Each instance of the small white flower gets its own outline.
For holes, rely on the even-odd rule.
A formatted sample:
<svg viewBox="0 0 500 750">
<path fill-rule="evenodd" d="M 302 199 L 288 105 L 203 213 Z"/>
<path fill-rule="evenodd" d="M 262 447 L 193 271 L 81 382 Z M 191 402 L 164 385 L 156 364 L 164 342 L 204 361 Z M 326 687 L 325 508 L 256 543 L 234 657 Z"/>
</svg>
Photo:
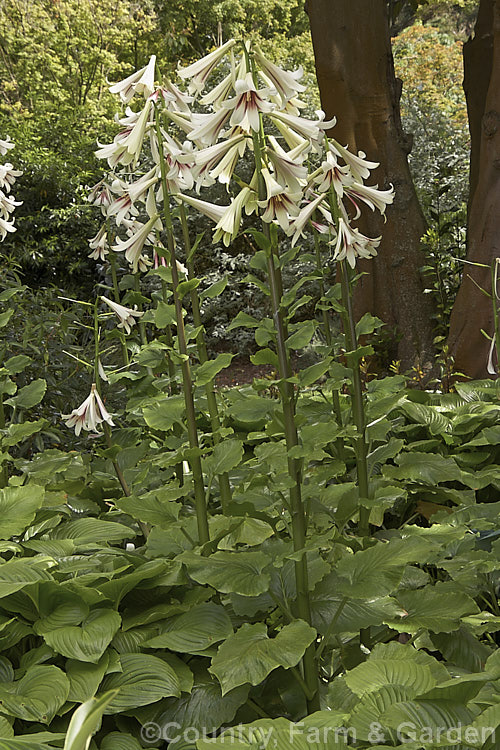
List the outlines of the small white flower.
<svg viewBox="0 0 500 750">
<path fill-rule="evenodd" d="M 136 318 L 141 317 L 144 313 L 135 309 L 137 308 L 132 309 L 124 306 L 111 300 L 104 296 L 101 296 L 101 300 L 107 304 L 119 318 L 120 322 L 117 328 L 123 328 L 128 335 L 132 327 L 137 323 Z"/>
<path fill-rule="evenodd" d="M 110 426 L 114 426 L 111 416 L 106 409 L 96 389 L 96 385 L 94 382 L 91 387 L 91 391 L 89 395 L 82 404 L 67 415 L 61 415 L 67 427 L 75 429 L 75 435 L 79 436 L 82 430 L 95 432 L 98 425 L 104 422 L 108 423 Z"/>
</svg>

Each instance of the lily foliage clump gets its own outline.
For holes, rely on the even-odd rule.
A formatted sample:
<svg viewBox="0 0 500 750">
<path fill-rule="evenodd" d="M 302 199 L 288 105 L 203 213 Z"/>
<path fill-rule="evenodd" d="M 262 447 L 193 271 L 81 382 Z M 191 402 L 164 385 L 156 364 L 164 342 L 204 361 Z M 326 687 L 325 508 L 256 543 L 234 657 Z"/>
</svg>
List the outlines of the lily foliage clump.
<svg viewBox="0 0 500 750">
<path fill-rule="evenodd" d="M 45 387 L 39 380 L 18 389 L 15 376 L 30 366 L 30 358 L 15 353 L 2 367 L 1 481 L 0 644 L 0 746 L 105 750 L 173 747 L 244 746 L 391 747 L 431 750 L 461 741 L 462 748 L 493 748 L 499 710 L 500 663 L 494 635 L 500 628 L 497 588 L 500 554 L 498 543 L 498 393 L 494 382 L 457 385 L 457 393 L 442 395 L 406 391 L 402 376 L 362 382 L 360 364 L 373 349 L 358 343 L 382 324 L 370 314 L 355 322 L 350 296 L 357 259 L 375 257 L 381 238 L 367 238 L 356 225 L 363 210 L 385 212 L 393 199 L 392 187 L 373 185 L 370 176 L 378 165 L 327 136 L 335 121 L 302 116 L 300 72 L 285 72 L 250 45 L 229 41 L 200 61 L 178 71 L 179 85 L 161 75 L 155 60 L 110 88 L 125 106 L 115 139 L 97 150 L 111 170 L 88 197 L 102 212 L 104 223 L 90 243 L 91 255 L 107 273 L 95 303 L 81 306 L 81 325 L 94 342 L 92 359 L 73 348 L 69 353 L 90 375 L 90 395 L 62 418 L 75 433 L 75 450 L 63 451 L 57 442 L 30 456 L 29 439 L 47 430 L 47 419 L 18 419 L 39 406 Z M 197 253 L 206 236 L 192 237 L 193 217 L 198 211 L 213 222 L 213 241 L 228 246 L 244 231 L 251 249 L 249 279 L 270 301 L 260 319 L 242 309 L 228 327 L 254 329 L 257 348 L 253 363 L 272 365 L 274 375 L 240 388 L 215 388 L 215 378 L 235 356 L 224 352 L 209 358 L 203 328 L 203 303 L 220 296 L 231 279 L 223 278 L 208 286 L 196 274 Z M 282 271 L 300 255 L 307 255 L 313 270 L 285 288 Z M 314 318 L 300 319 L 311 282 L 321 290 Z M 314 345 L 317 361 L 296 372 L 292 366 L 294 354 Z M 226 188 L 224 203 L 206 200 L 216 182 Z M 335 263 L 340 281 L 329 288 L 326 269 Z M 314 253 L 302 248 L 310 231 Z"/>
</svg>

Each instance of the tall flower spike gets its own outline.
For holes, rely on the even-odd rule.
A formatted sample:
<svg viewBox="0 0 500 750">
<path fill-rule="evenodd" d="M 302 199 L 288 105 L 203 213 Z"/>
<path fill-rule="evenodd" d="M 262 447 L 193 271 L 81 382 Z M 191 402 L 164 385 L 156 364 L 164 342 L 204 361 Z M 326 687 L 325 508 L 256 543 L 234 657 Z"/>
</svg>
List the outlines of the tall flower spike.
<svg viewBox="0 0 500 750">
<path fill-rule="evenodd" d="M 204 57 L 189 66 L 177 70 L 177 74 L 183 79 L 191 79 L 188 87 L 190 93 L 202 91 L 208 78 L 213 70 L 224 56 L 236 43 L 234 39 L 227 42 L 223 45 Z"/>
</svg>

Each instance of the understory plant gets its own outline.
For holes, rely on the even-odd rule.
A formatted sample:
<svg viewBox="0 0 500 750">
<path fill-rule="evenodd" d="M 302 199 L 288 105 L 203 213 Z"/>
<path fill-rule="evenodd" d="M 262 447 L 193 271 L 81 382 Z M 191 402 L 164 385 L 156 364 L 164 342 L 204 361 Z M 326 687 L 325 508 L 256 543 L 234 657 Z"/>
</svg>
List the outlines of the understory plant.
<svg viewBox="0 0 500 750">
<path fill-rule="evenodd" d="M 231 40 L 198 62 L 178 72 L 188 91 L 162 76 L 153 56 L 145 67 L 110 88 L 126 106 L 115 141 L 98 146 L 111 171 L 89 196 L 102 211 L 103 225 L 90 242 L 91 256 L 107 269 L 93 304 L 70 301 L 93 344 L 92 356 L 73 347 L 70 354 L 89 375 L 87 398 L 62 416 L 81 444 L 68 452 L 52 446 L 31 456 L 6 455 L 9 474 L 1 491 L 0 598 L 0 748 L 130 750 L 238 745 L 247 747 L 395 747 L 430 750 L 438 747 L 493 748 L 500 715 L 498 696 L 500 669 L 494 634 L 500 629 L 498 598 L 498 390 L 495 381 L 458 385 L 456 394 L 408 392 L 400 375 L 362 384 L 360 362 L 373 350 L 365 340 L 382 322 L 369 315 L 354 321 L 351 298 L 357 259 L 375 257 L 380 238 L 366 238 L 355 226 L 362 210 L 385 211 L 393 200 L 393 188 L 365 185 L 377 165 L 327 136 L 335 122 L 302 117 L 300 72 L 283 71 L 255 48 Z M 257 317 L 242 309 L 228 327 L 253 329 L 258 349 L 253 363 L 271 365 L 276 375 L 238 389 L 217 389 L 214 378 L 232 361 L 231 353 L 208 358 L 203 329 L 203 300 L 217 298 L 231 278 L 208 284 L 197 275 L 197 251 L 207 237 L 191 237 L 188 210 L 206 214 L 215 224 L 213 239 L 228 245 L 244 230 L 253 252 L 248 261 L 250 281 L 269 299 L 270 314 Z M 301 252 L 305 232 L 312 232 L 311 272 L 285 287 L 285 270 Z M 314 318 L 300 319 L 309 281 L 317 284 L 321 293 Z M 227 203 L 214 205 L 200 194 L 217 180 L 227 187 Z M 300 371 L 293 370 L 293 354 L 314 345 L 317 361 Z M 326 267 L 336 263 L 339 281 L 330 287 Z M 2 441 L 13 436 L 4 424 Z"/>
</svg>

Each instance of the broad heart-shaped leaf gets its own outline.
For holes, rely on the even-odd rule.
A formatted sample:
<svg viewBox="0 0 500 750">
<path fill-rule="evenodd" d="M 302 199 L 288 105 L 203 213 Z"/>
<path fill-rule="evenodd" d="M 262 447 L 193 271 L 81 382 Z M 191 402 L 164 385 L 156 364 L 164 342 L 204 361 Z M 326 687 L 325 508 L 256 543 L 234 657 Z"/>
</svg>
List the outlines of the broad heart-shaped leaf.
<svg viewBox="0 0 500 750">
<path fill-rule="evenodd" d="M 165 526 L 177 520 L 181 507 L 180 503 L 174 502 L 188 492 L 187 487 L 168 486 L 168 485 L 148 492 L 143 495 L 123 497 L 114 501 L 117 507 L 135 519 L 156 525 Z"/>
<path fill-rule="evenodd" d="M 201 364 L 196 371 L 194 380 L 196 385 L 203 386 L 211 382 L 217 374 L 230 365 L 232 360 L 235 355 L 228 353 L 221 353 L 213 360 L 209 360 Z"/>
<path fill-rule="evenodd" d="M 109 664 L 109 656 L 105 652 L 97 664 L 69 659 L 66 663 L 66 674 L 70 682 L 70 688 L 68 700 L 81 703 L 93 697 L 97 691 L 99 686 L 103 679 Z"/>
<path fill-rule="evenodd" d="M 399 455 L 396 459 L 398 466 L 384 466 L 383 475 L 390 479 L 410 480 L 415 483 L 429 485 L 433 487 L 441 482 L 461 481 L 463 477 L 462 471 L 452 457 L 445 457 L 438 454 L 424 453 L 413 451 Z"/>
<path fill-rule="evenodd" d="M 71 626 L 58 629 L 45 633 L 43 637 L 46 643 L 57 652 L 68 658 L 88 662 L 97 663 L 100 659 L 119 628 L 121 623 L 121 617 L 115 610 L 103 609 L 94 609 L 84 621 L 81 627 Z"/>
<path fill-rule="evenodd" d="M 5 403 L 19 409 L 28 409 L 38 404 L 43 398 L 45 394 L 47 386 L 45 379 L 38 379 L 33 381 L 19 390 L 16 395 L 11 398 L 6 400 Z"/>
<path fill-rule="evenodd" d="M 231 727 L 214 739 L 202 739 L 197 742 L 197 750 L 226 750 L 261 750 L 265 748 L 276 750 L 342 750 L 348 750 L 347 736 L 336 730 L 335 719 L 338 715 L 334 712 L 330 712 L 331 723 L 326 722 L 323 716 L 326 711 L 317 719 L 315 713 L 296 725 L 284 718 L 259 720 L 247 725 L 239 725 Z"/>
<path fill-rule="evenodd" d="M 65 522 L 60 525 L 49 534 L 52 539 L 73 539 L 77 545 L 93 545 L 98 546 L 112 542 L 134 537 L 137 534 L 132 529 L 120 523 L 94 518 L 83 518 Z"/>
<path fill-rule="evenodd" d="M 19 681 L 7 683 L 0 683 L 0 712 L 27 721 L 37 721 L 49 725 L 58 710 L 67 700 L 70 685 L 68 679 L 62 670 L 55 666 L 38 665 L 30 668 Z"/>
<path fill-rule="evenodd" d="M 0 565 L 0 598 L 7 596 L 29 585 L 42 581 L 49 581 L 53 580 L 47 569 L 53 565 L 54 561 L 48 558 L 28 558 L 16 559 L 14 558 Z"/>
<path fill-rule="evenodd" d="M 11 486 L 0 490 L 0 539 L 6 540 L 23 533 L 33 520 L 36 512 L 42 505 L 44 500 L 45 490 L 40 486 L 32 484 L 22 486 Z"/>
<path fill-rule="evenodd" d="M 111 701 L 115 696 L 117 691 L 110 691 L 100 696 L 90 699 L 77 708 L 72 717 L 67 732 L 64 746 L 64 750 L 87 750 L 92 736 L 97 730 L 100 725 L 104 711 Z"/>
<path fill-rule="evenodd" d="M 108 690 L 119 688 L 119 692 L 106 709 L 105 713 L 110 714 L 119 713 L 134 708 L 156 702 L 162 698 L 171 696 L 179 697 L 181 691 L 178 676 L 172 667 L 160 658 L 145 654 L 130 653 L 120 655 L 120 661 L 122 672 L 110 674 L 105 678 L 102 688 Z"/>
<path fill-rule="evenodd" d="M 257 685 L 262 682 L 269 673 L 278 667 L 289 668 L 294 666 L 299 662 L 307 648 L 316 639 L 316 631 L 304 621 L 296 620 L 284 627 L 275 638 L 269 639 L 265 623 L 245 624 L 219 647 L 217 655 L 213 659 L 209 671 L 218 678 L 224 695 L 234 688 L 247 683 Z"/>
<path fill-rule="evenodd" d="M 267 523 L 257 518 L 247 517 L 242 517 L 236 527 L 232 531 L 222 538 L 218 545 L 218 549 L 223 550 L 231 550 L 236 548 L 238 544 L 243 544 L 249 546 L 256 546 L 272 536 L 274 532 L 271 526 Z"/>
<path fill-rule="evenodd" d="M 28 421 L 20 423 L 11 423 L 5 432 L 5 436 L 0 438 L 0 442 L 3 448 L 14 446 L 43 429 L 48 423 L 46 419 L 41 419 L 32 422 Z"/>
<path fill-rule="evenodd" d="M 217 552 L 209 557 L 202 557 L 194 552 L 186 551 L 176 558 L 186 566 L 189 576 L 199 583 L 209 585 L 221 593 L 236 593 L 245 596 L 256 596 L 268 590 L 270 581 L 270 574 L 262 571 L 270 564 L 271 560 L 265 553 L 254 551 L 229 552 L 223 551 Z"/>
<path fill-rule="evenodd" d="M 373 546 L 341 559 L 338 564 L 336 572 L 345 581 L 339 581 L 338 590 L 340 594 L 354 598 L 365 599 L 384 596 L 389 594 L 397 588 L 404 572 L 404 566 L 408 563 L 425 559 L 425 555 L 431 547 L 430 543 L 418 538 L 410 538 L 405 540 L 392 540 L 386 543 L 379 542 Z"/>
<path fill-rule="evenodd" d="M 429 664 L 430 657 L 424 654 L 419 659 L 419 653 L 410 646 L 396 645 L 400 647 L 395 654 L 393 648 L 376 647 L 367 661 L 359 665 L 345 675 L 344 679 L 349 688 L 359 696 L 375 691 L 386 685 L 399 685 L 405 688 L 408 696 L 416 696 L 426 692 L 436 685 L 439 672 L 435 669 L 433 663 Z M 447 679 L 445 668 L 442 679 Z"/>
<path fill-rule="evenodd" d="M 147 425 L 151 428 L 167 432 L 172 428 L 175 423 L 182 421 L 185 408 L 184 400 L 183 396 L 178 395 L 174 395 L 163 398 L 159 401 L 146 406 L 143 410 L 143 415 Z"/>
<path fill-rule="evenodd" d="M 143 750 L 143 746 L 136 738 L 129 734 L 125 734 L 121 732 L 111 732 L 102 739 L 100 746 L 100 750 Z"/>
<path fill-rule="evenodd" d="M 387 726 L 397 730 L 402 739 L 405 735 L 412 739 L 417 738 L 426 730 L 427 736 L 438 738 L 442 741 L 446 739 L 445 731 L 460 728 L 471 723 L 473 719 L 473 714 L 464 704 L 458 701 L 434 700 L 426 700 L 417 699 L 398 702 L 386 710 L 381 718 L 381 722 Z"/>
<path fill-rule="evenodd" d="M 182 695 L 177 701 L 172 701 L 165 711 L 156 720 L 160 726 L 170 725 L 173 729 L 172 735 L 177 735 L 191 727 L 208 734 L 233 720 L 237 711 L 246 701 L 250 687 L 248 684 L 236 688 L 223 696 L 218 681 L 204 670 L 196 674 L 190 695 Z"/>
<path fill-rule="evenodd" d="M 228 472 L 240 464 L 244 451 L 243 442 L 238 440 L 224 440 L 215 446 L 212 455 L 205 459 L 203 463 L 206 472 L 211 476 L 216 476 Z"/>
<path fill-rule="evenodd" d="M 393 746 L 395 743 L 390 741 L 396 739 L 396 733 L 391 733 L 383 721 L 384 713 L 394 705 L 406 700 L 410 697 L 404 687 L 397 685 L 386 685 L 376 691 L 364 695 L 351 713 L 349 721 L 349 725 L 355 733 L 357 740 L 372 741 L 378 741 L 383 742 L 389 740 L 389 744 Z M 377 737 L 373 730 L 378 726 L 380 727 L 381 737 Z"/>
<path fill-rule="evenodd" d="M 303 348 L 309 344 L 314 334 L 316 328 L 315 321 L 309 320 L 293 325 L 294 331 L 287 339 L 286 344 L 288 348 L 297 350 Z"/>
<path fill-rule="evenodd" d="M 233 632 L 231 622 L 223 607 L 210 602 L 200 605 L 177 617 L 167 621 L 164 631 L 157 636 L 141 644 L 147 648 L 166 648 L 172 651 L 184 653 L 194 653 L 201 651 L 230 636 Z"/>
<path fill-rule="evenodd" d="M 460 619 L 465 615 L 478 613 L 479 609 L 473 599 L 463 592 L 451 592 L 438 583 L 436 586 L 427 586 L 421 589 L 400 591 L 395 597 L 400 605 L 408 614 L 399 620 L 392 619 L 386 620 L 386 624 L 401 632 L 415 633 L 422 628 L 438 633 L 444 632 L 449 633 L 456 630 L 460 627 Z"/>
</svg>

